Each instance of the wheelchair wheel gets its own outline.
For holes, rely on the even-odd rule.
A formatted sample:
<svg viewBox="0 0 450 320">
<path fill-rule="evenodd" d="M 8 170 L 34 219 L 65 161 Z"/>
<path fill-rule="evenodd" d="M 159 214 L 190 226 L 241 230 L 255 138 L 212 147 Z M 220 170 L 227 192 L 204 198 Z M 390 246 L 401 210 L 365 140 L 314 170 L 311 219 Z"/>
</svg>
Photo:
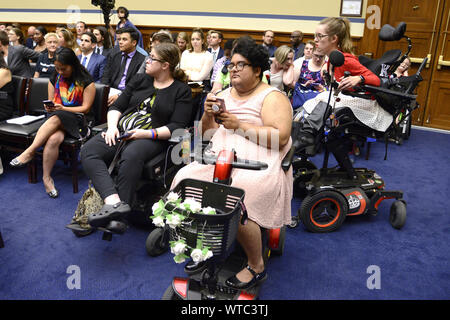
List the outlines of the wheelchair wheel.
<svg viewBox="0 0 450 320">
<path fill-rule="evenodd" d="M 168 250 L 168 240 L 164 241 L 164 229 L 160 228 L 155 228 L 149 235 L 146 241 L 146 250 L 148 254 L 149 255 L 153 257 L 158 256 L 164 253 Z"/>
<path fill-rule="evenodd" d="M 344 196 L 339 193 L 338 191 L 328 190 L 309 195 L 308 195 L 303 201 L 298 213 L 302 222 L 309 231 L 318 233 L 331 232 L 336 230 L 341 226 L 345 219 L 348 209 L 348 204 Z"/>
<path fill-rule="evenodd" d="M 162 298 L 162 300 L 182 300 L 175 292 L 171 284 L 166 290 L 163 295 Z"/>
<path fill-rule="evenodd" d="M 402 200 L 397 200 L 391 206 L 389 219 L 391 226 L 396 229 L 401 229 L 404 225 L 406 222 L 406 205 L 404 201 Z"/>
</svg>

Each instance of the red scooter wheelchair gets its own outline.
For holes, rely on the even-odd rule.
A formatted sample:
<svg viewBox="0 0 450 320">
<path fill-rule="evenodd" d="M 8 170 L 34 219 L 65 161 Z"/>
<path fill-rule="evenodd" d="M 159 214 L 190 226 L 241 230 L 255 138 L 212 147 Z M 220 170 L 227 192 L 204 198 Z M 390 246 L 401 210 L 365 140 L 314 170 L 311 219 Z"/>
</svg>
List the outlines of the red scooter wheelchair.
<svg viewBox="0 0 450 320">
<path fill-rule="evenodd" d="M 169 238 L 173 240 L 180 235 L 190 246 L 194 246 L 199 236 L 204 244 L 211 248 L 214 256 L 203 263 L 202 267 L 194 272 L 188 272 L 189 278 L 174 278 L 162 297 L 163 300 L 212 300 L 217 299 L 252 300 L 257 298 L 260 286 L 258 285 L 244 291 L 231 288 L 225 285 L 225 280 L 246 266 L 246 255 L 235 242 L 239 223 L 245 223 L 247 215 L 244 203 L 245 191 L 231 186 L 231 174 L 232 168 L 238 168 L 254 170 L 263 170 L 267 168 L 266 164 L 258 161 L 242 160 L 237 158 L 235 152 L 223 150 L 216 156 L 204 152 L 202 162 L 215 165 L 213 181 L 208 182 L 191 179 L 182 180 L 172 191 L 177 193 L 182 199 L 194 198 L 204 206 L 211 206 L 221 213 L 216 215 L 191 214 L 192 219 L 178 227 L 176 234 L 166 225 L 162 228 L 158 228 L 152 231 L 147 240 L 147 251 L 161 253 L 168 249 Z M 266 230 L 262 228 L 263 256 L 265 264 L 271 253 L 281 255 L 284 247 L 285 229 Z"/>
</svg>

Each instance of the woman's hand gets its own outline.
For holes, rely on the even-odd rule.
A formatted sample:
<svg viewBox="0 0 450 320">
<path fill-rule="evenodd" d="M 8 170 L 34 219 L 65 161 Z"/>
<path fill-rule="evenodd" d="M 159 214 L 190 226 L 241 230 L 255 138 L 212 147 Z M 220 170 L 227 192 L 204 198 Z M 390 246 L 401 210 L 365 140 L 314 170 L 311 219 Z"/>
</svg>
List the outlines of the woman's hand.
<svg viewBox="0 0 450 320">
<path fill-rule="evenodd" d="M 57 110 L 63 110 L 63 108 L 64 106 L 60 104 L 56 104 L 51 106 L 47 105 L 44 104 L 44 108 L 46 112 L 53 112 Z"/>
<path fill-rule="evenodd" d="M 113 128 L 107 128 L 109 129 L 105 132 L 100 133 L 105 140 L 105 143 L 111 146 L 116 144 L 117 139 L 120 135 L 119 130 L 115 127 L 111 127 Z"/>
<path fill-rule="evenodd" d="M 147 139 L 151 138 L 151 130 L 139 129 L 135 129 L 127 131 L 132 135 L 124 139 L 125 140 L 145 139 Z"/>
<path fill-rule="evenodd" d="M 227 129 L 231 129 L 235 130 L 239 128 L 240 126 L 240 122 L 238 118 L 233 114 L 230 113 L 226 111 L 217 115 L 216 118 L 221 121 L 221 124 Z"/>
<path fill-rule="evenodd" d="M 209 92 L 205 100 L 204 107 L 204 112 L 208 117 L 213 118 L 216 114 L 217 113 L 213 111 L 212 106 L 218 103 L 217 102 L 217 101 L 214 94 L 210 93 Z"/>
<path fill-rule="evenodd" d="M 356 86 L 362 82 L 360 81 L 362 81 L 360 76 L 350 76 L 348 77 L 341 77 L 340 82 L 338 88 L 338 90 L 342 91 L 343 90 L 347 90 Z"/>
</svg>

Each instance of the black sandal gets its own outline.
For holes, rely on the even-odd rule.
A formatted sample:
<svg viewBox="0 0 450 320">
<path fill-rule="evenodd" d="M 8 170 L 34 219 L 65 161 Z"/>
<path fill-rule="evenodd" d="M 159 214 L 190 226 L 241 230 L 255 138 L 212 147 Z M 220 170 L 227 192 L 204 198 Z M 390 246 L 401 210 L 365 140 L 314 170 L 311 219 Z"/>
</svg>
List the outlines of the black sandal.
<svg viewBox="0 0 450 320">
<path fill-rule="evenodd" d="M 125 214 L 130 212 L 131 210 L 130 206 L 124 202 L 120 202 L 113 205 L 104 204 L 102 208 L 96 213 L 89 215 L 88 220 L 89 225 L 93 227 L 102 227 L 106 226 L 109 222 L 113 220 L 124 216 Z"/>
<path fill-rule="evenodd" d="M 226 280 L 225 283 L 228 286 L 235 289 L 247 289 L 251 288 L 256 285 L 263 283 L 267 278 L 267 274 L 266 270 L 264 270 L 260 273 L 256 273 L 248 264 L 246 267 L 254 277 L 248 282 L 241 282 L 235 275 Z"/>
</svg>

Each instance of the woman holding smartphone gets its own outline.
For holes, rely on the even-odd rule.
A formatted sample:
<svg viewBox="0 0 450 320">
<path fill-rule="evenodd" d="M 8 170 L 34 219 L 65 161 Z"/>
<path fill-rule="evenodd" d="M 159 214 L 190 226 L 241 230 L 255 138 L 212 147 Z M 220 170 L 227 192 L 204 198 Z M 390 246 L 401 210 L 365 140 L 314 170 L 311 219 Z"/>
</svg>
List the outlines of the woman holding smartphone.
<svg viewBox="0 0 450 320">
<path fill-rule="evenodd" d="M 189 86 L 185 83 L 186 77 L 185 73 L 177 67 L 180 60 L 179 48 L 174 43 L 162 43 L 153 47 L 147 60 L 145 73 L 136 74 L 119 97 L 110 107 L 107 116 L 108 129 L 101 134 L 95 136 L 86 143 L 81 150 L 81 159 L 84 170 L 105 203 L 100 211 L 89 216 L 89 224 L 93 227 L 106 226 L 109 221 L 129 212 L 131 208 L 133 197 L 145 163 L 165 150 L 167 142 L 174 130 L 186 127 L 190 122 L 192 110 L 192 95 Z M 114 181 L 108 171 L 108 167 L 112 161 L 119 146 L 118 140 L 125 132 L 129 133 L 120 155 L 117 177 Z"/>
<path fill-rule="evenodd" d="M 48 113 L 48 118 L 37 131 L 36 136 L 31 146 L 10 162 L 11 167 L 22 167 L 33 159 L 34 155 L 38 148 L 44 145 L 43 156 L 43 183 L 47 194 L 52 198 L 58 197 L 58 192 L 55 187 L 53 180 L 51 176 L 51 172 L 59 154 L 59 147 L 66 135 L 76 138 L 81 138 L 87 135 L 88 129 L 87 124 L 89 119 L 93 119 L 93 115 L 90 110 L 95 98 L 95 86 L 92 78 L 85 68 L 80 63 L 73 50 L 63 47 L 60 51 L 56 52 L 55 67 L 56 71 L 50 79 L 48 86 L 48 95 L 50 102 L 44 105 L 45 109 Z"/>
</svg>

